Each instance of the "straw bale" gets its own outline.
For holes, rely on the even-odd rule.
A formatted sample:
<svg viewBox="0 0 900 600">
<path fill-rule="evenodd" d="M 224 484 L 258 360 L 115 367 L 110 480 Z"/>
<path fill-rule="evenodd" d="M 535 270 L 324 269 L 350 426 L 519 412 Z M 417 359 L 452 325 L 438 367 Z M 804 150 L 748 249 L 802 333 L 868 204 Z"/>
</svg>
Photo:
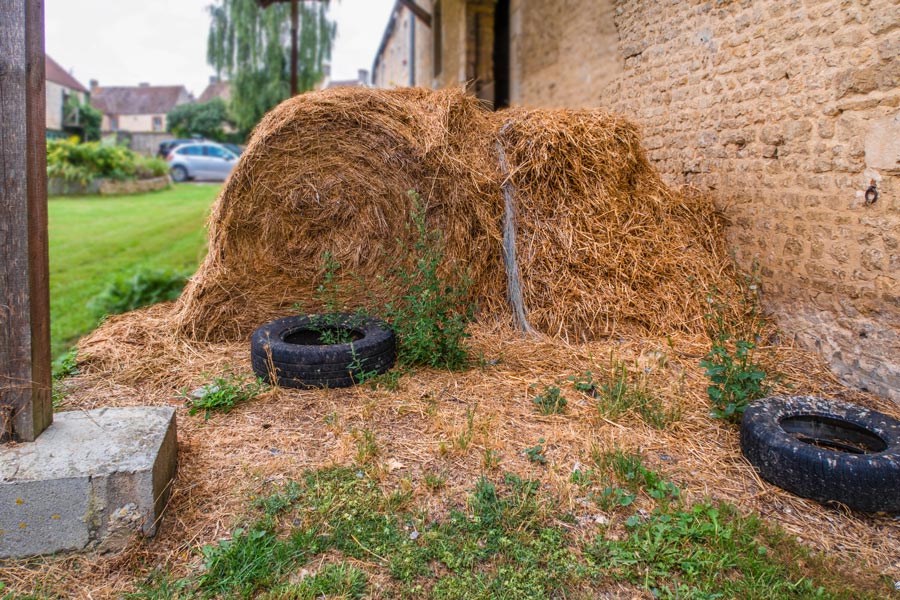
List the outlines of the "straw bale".
<svg viewBox="0 0 900 600">
<path fill-rule="evenodd" d="M 209 221 L 209 254 L 180 300 L 176 320 L 179 331 L 201 339 L 236 339 L 298 302 L 311 311 L 317 308 L 313 294 L 321 274 L 323 251 L 329 251 L 342 265 L 344 297 L 350 308 L 366 303 L 380 305 L 401 293 L 389 274 L 408 258 L 402 249 L 410 245 L 408 190 L 419 191 L 429 226 L 442 232 L 448 257 L 456 259 L 474 281 L 473 289 L 487 291 L 497 286 L 487 224 L 498 221 L 498 207 L 476 199 L 497 197 L 495 180 L 479 168 L 478 140 L 468 140 L 469 130 L 486 128 L 487 114 L 475 99 L 454 91 L 432 92 L 416 89 L 394 91 L 338 89 L 298 96 L 278 106 L 258 125 L 240 163 L 219 196 Z"/>
<path fill-rule="evenodd" d="M 345 88 L 301 95 L 278 106 L 259 124 L 240 163 L 222 191 L 209 222 L 209 255 L 177 304 L 176 331 L 197 339 L 235 340 L 299 302 L 307 310 L 318 309 L 314 291 L 321 278 L 322 253 L 327 250 L 342 264 L 341 289 L 348 308 L 364 306 L 375 310 L 404 293 L 391 270 L 409 263 L 409 189 L 419 192 L 429 226 L 442 232 L 448 274 L 455 268 L 467 272 L 480 319 L 509 319 L 502 251 L 504 204 L 500 185 L 511 181 L 517 212 L 517 246 L 528 318 L 545 334 L 585 340 L 612 334 L 622 325 L 647 332 L 699 331 L 704 293 L 711 286 L 729 286 L 721 221 L 706 197 L 668 190 L 645 158 L 636 126 L 621 117 L 601 111 L 487 111 L 478 101 L 457 90 L 365 90 Z M 508 174 L 501 168 L 497 144 L 508 154 Z"/>
</svg>

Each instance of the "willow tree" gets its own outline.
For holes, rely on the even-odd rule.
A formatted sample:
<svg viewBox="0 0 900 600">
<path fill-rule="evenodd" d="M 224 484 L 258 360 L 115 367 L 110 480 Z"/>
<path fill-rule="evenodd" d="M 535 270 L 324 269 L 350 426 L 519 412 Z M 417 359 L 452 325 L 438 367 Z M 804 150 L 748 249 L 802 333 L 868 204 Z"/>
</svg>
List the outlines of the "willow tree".
<svg viewBox="0 0 900 600">
<path fill-rule="evenodd" d="M 207 60 L 221 78 L 227 78 L 231 83 L 230 113 L 237 127 L 247 133 L 268 110 L 290 96 L 290 52 L 292 39 L 290 3 L 273 3 L 267 8 L 261 8 L 256 0 L 220 0 L 210 7 L 211 21 L 208 39 Z M 301 1 L 298 7 L 299 15 L 297 33 L 298 56 L 297 67 L 298 91 L 308 91 L 322 79 L 324 62 L 329 59 L 336 28 L 327 15 L 328 0 L 311 2 Z"/>
</svg>

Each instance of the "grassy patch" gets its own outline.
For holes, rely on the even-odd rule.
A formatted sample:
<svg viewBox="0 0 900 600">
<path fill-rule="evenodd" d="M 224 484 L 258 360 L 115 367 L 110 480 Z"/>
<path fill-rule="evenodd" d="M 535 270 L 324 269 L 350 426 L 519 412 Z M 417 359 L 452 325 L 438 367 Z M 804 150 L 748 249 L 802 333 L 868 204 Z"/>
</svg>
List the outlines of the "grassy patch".
<svg viewBox="0 0 900 600">
<path fill-rule="evenodd" d="M 88 307 L 88 303 L 118 277 L 135 271 L 142 267 L 193 272 L 205 253 L 205 237 L 204 222 L 209 209 L 219 190 L 220 185 L 181 185 L 162 192 L 121 197 L 50 198 L 49 205 L 50 274 L 52 355 L 57 358 L 79 338 L 97 326 L 97 317 Z"/>
<path fill-rule="evenodd" d="M 285 483 L 268 496 L 253 501 L 251 513 L 233 531 L 230 539 L 203 547 L 203 570 L 180 580 L 163 577 L 153 579 L 132 598 L 159 598 L 164 589 L 171 597 L 354 598 L 363 598 L 376 575 L 386 597 L 451 599 L 550 598 L 592 597 L 623 581 L 663 598 L 876 598 L 887 594 L 885 588 L 853 587 L 853 578 L 835 562 L 812 556 L 781 531 L 752 516 L 743 516 L 728 504 L 709 502 L 685 503 L 678 488 L 659 473 L 643 465 L 639 455 L 617 452 L 597 456 L 593 469 L 579 472 L 576 483 L 582 491 L 603 485 L 630 500 L 610 503 L 617 525 L 603 526 L 594 537 L 574 534 L 576 519 L 539 488 L 539 483 L 508 474 L 496 481 L 483 478 L 475 483 L 465 505 L 452 508 L 446 516 L 436 521 L 412 505 L 411 492 L 386 493 L 375 480 L 356 468 L 333 468 L 307 472 L 300 481 Z M 422 483 L 432 489 L 443 485 L 442 479 Z"/>
<path fill-rule="evenodd" d="M 208 419 L 212 412 L 221 412 L 228 413 L 237 403 L 249 400 L 268 390 L 268 385 L 259 378 L 249 378 L 229 371 L 219 376 L 211 378 L 193 392 L 188 388 L 181 390 L 179 395 L 184 398 L 189 408 L 189 414 L 192 416 L 200 412 L 204 412 L 204 418 Z"/>
</svg>

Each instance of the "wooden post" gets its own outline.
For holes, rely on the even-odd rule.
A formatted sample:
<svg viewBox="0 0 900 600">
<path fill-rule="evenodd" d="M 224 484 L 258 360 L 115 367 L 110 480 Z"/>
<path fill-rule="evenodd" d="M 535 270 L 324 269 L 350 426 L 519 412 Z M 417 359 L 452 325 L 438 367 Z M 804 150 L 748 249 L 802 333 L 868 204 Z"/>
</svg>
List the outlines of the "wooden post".
<svg viewBox="0 0 900 600">
<path fill-rule="evenodd" d="M 45 111 L 44 0 L 0 0 L 0 148 L 0 440 L 33 441 L 52 421 L 49 322 L 49 290 L 47 221 Z"/>
<path fill-rule="evenodd" d="M 291 0 L 291 40 L 290 91 L 291 97 L 297 95 L 298 91 L 298 33 L 299 25 L 298 0 Z"/>
</svg>

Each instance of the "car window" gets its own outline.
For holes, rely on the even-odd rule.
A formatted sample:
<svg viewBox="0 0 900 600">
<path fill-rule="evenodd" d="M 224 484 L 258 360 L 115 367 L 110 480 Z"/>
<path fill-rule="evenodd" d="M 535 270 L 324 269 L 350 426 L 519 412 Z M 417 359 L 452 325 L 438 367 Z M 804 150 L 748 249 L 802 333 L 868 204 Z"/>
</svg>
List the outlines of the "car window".
<svg viewBox="0 0 900 600">
<path fill-rule="evenodd" d="M 197 156 L 202 155 L 202 148 L 198 146 L 194 145 L 187 145 L 189 146 L 184 146 L 178 149 L 177 152 L 179 154 L 193 156 Z"/>
<path fill-rule="evenodd" d="M 207 155 L 218 158 L 229 158 L 230 154 L 222 148 L 215 146 L 207 146 L 205 147 Z"/>
</svg>

